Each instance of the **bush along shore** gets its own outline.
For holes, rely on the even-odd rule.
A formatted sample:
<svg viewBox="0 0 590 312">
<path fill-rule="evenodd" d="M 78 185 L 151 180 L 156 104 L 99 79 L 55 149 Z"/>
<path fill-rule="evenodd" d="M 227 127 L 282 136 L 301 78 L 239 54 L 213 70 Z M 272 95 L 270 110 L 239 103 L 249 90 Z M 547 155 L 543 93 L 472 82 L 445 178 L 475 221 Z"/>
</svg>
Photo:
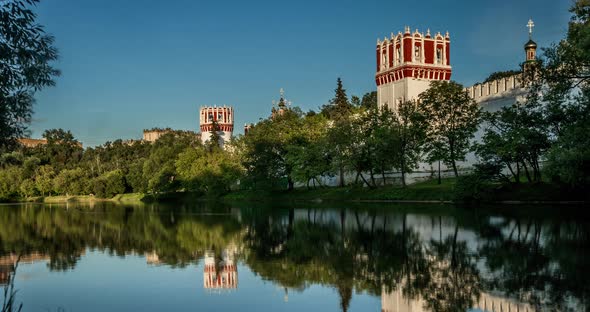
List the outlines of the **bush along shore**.
<svg viewBox="0 0 590 312">
<path fill-rule="evenodd" d="M 219 200 L 229 202 L 245 201 L 256 202 L 369 202 L 431 203 L 440 204 L 478 204 L 482 203 L 507 204 L 590 204 L 590 197 L 586 194 L 572 191 L 551 183 L 524 183 L 518 184 L 486 183 L 473 188 L 473 181 L 466 183 L 454 178 L 441 179 L 440 185 L 436 179 L 409 185 L 405 187 L 397 186 L 390 186 L 372 189 L 360 185 L 339 187 L 297 188 L 291 191 L 283 190 L 237 190 L 224 194 L 208 195 L 201 192 L 182 191 L 153 194 L 133 193 L 116 195 L 111 198 L 101 198 L 89 195 L 75 196 L 61 196 L 31 197 L 20 200 L 27 202 L 50 203 L 69 203 L 108 202 L 128 204 L 136 204 L 154 202 L 183 202 L 211 200 Z"/>
</svg>

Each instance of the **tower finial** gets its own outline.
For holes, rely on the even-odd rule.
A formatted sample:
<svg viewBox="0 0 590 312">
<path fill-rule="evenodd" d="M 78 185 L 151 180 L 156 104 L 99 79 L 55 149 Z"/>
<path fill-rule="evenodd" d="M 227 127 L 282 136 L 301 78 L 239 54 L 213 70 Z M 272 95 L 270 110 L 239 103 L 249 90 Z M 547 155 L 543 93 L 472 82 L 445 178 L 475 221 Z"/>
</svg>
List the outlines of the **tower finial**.
<svg viewBox="0 0 590 312">
<path fill-rule="evenodd" d="M 527 24 L 528 29 L 529 27 L 529 39 L 532 39 L 532 35 L 533 27 L 535 26 L 533 20 L 531 19 L 530 18 Z"/>
</svg>

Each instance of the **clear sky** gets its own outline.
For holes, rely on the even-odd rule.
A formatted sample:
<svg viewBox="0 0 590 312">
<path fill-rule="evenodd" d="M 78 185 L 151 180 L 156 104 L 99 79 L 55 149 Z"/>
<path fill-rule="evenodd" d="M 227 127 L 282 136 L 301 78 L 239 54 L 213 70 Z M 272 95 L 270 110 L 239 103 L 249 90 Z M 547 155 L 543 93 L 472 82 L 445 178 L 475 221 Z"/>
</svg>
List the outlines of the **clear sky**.
<svg viewBox="0 0 590 312">
<path fill-rule="evenodd" d="M 493 71 L 515 69 L 524 59 L 523 45 L 528 39 L 526 24 L 530 17 L 535 21 L 534 39 L 542 48 L 564 37 L 569 17 L 570 0 L 481 0 L 363 1 L 266 1 L 134 0 L 43 0 L 37 9 L 39 20 L 56 39 L 61 58 L 56 65 L 62 72 L 56 86 L 38 93 L 32 126 L 33 137 L 40 137 L 45 128 L 67 128 L 88 147 L 110 140 L 140 138 L 144 128 L 161 127 L 198 131 L 198 110 L 201 105 L 233 105 L 236 112 L 234 135 L 243 133 L 243 123 L 256 121 L 269 115 L 273 99 L 278 99 L 279 88 L 284 88 L 288 99 L 305 111 L 317 108 L 333 97 L 337 77 L 341 77 L 349 96 L 363 94 L 375 89 L 375 40 L 403 30 L 405 25 L 423 32 L 450 32 L 452 79 L 467 86 L 483 79 Z"/>
</svg>

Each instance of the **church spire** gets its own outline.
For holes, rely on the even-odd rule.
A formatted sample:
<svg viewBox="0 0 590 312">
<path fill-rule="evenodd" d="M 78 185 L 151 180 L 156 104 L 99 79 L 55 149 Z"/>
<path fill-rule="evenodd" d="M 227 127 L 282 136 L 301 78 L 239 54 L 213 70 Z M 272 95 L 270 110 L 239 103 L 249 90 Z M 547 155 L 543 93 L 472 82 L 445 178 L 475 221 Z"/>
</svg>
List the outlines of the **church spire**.
<svg viewBox="0 0 590 312">
<path fill-rule="evenodd" d="M 527 28 L 529 28 L 529 40 L 525 45 L 524 47 L 526 55 L 526 62 L 529 62 L 536 61 L 536 53 L 537 45 L 532 39 L 532 34 L 533 28 L 535 25 L 532 19 L 529 19 L 528 23 L 527 24 Z"/>
<path fill-rule="evenodd" d="M 533 20 L 531 19 L 530 18 L 527 24 L 528 29 L 529 27 L 529 40 L 532 40 L 532 35 L 533 27 L 535 26 Z"/>
</svg>

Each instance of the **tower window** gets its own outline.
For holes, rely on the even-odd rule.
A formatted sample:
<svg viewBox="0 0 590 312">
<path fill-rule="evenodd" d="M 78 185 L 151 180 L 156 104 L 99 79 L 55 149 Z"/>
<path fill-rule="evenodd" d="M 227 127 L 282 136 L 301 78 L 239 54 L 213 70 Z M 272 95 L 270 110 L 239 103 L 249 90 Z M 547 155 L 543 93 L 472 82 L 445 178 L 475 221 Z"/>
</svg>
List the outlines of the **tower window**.
<svg viewBox="0 0 590 312">
<path fill-rule="evenodd" d="M 437 47 L 436 54 L 436 64 L 442 64 L 442 49 L 438 48 Z"/>
<path fill-rule="evenodd" d="M 397 62 L 398 64 L 401 63 L 401 49 L 398 48 L 397 51 Z"/>
<path fill-rule="evenodd" d="M 414 55 L 415 61 L 419 61 L 421 57 L 421 53 L 420 46 L 418 45 L 416 45 L 414 51 Z"/>
</svg>

